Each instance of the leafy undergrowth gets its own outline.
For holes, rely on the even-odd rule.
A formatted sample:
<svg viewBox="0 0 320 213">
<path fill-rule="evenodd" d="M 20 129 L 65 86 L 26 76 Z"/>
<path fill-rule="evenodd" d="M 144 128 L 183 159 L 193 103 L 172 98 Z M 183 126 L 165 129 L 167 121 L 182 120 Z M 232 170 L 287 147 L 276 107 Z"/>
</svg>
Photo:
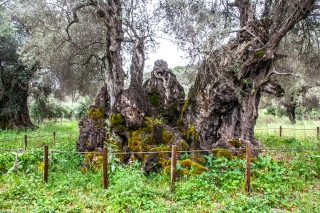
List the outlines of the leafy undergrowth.
<svg viewBox="0 0 320 213">
<path fill-rule="evenodd" d="M 320 161 L 319 156 L 310 154 L 288 153 L 285 161 L 273 160 L 269 154 L 261 155 L 252 163 L 251 176 L 251 194 L 245 194 L 244 189 L 244 173 L 245 161 L 241 159 L 234 159 L 230 161 L 224 158 L 209 157 L 207 162 L 208 172 L 197 175 L 180 177 L 177 182 L 172 193 L 170 186 L 170 176 L 154 173 L 146 177 L 134 162 L 131 166 L 123 166 L 111 161 L 114 166 L 109 170 L 109 187 L 106 191 L 102 186 L 102 172 L 94 173 L 89 171 L 83 175 L 79 169 L 82 158 L 78 155 L 56 154 L 50 166 L 48 183 L 43 183 L 40 163 L 41 157 L 35 153 L 21 159 L 20 168 L 16 171 L 2 172 L 0 178 L 0 212 L 117 212 L 320 212 L 319 201 L 320 203 Z"/>
<path fill-rule="evenodd" d="M 247 194 L 244 189 L 244 181 L 245 159 L 234 158 L 230 161 L 224 158 L 217 158 L 212 155 L 205 156 L 208 170 L 200 175 L 186 175 L 178 178 L 173 191 L 170 186 L 170 175 L 152 173 L 146 177 L 135 161 L 130 165 L 119 165 L 113 155 L 109 155 L 109 186 L 107 190 L 102 188 L 102 171 L 89 170 L 82 174 L 80 170 L 84 155 L 71 153 L 53 153 L 49 167 L 49 183 L 44 183 L 42 179 L 42 147 L 23 153 L 18 153 L 18 164 L 14 167 L 17 153 L 11 152 L 0 152 L 0 212 L 153 212 L 304 212 L 320 212 L 320 151 L 265 151 L 255 158 L 251 165 L 251 193 Z M 66 137 L 64 141 L 57 141 L 54 147 L 55 150 L 66 150 L 75 151 L 75 139 Z M 275 138 L 273 142 L 265 142 L 278 147 L 285 142 Z"/>
</svg>

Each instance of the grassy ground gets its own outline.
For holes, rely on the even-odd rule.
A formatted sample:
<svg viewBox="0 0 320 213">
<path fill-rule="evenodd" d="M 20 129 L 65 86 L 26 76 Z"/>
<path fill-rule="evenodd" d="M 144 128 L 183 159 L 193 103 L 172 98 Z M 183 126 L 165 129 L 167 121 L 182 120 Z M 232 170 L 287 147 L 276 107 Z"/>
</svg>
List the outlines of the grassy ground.
<svg viewBox="0 0 320 213">
<path fill-rule="evenodd" d="M 64 120 L 61 125 L 60 121 L 58 122 L 52 122 L 54 121 L 49 122 L 39 125 L 37 129 L 33 130 L 22 130 L 18 131 L 12 130 L 0 130 L 0 148 L 5 149 L 3 148 L 9 149 L 24 148 L 25 135 L 27 135 L 27 145 L 30 149 L 37 148 L 41 147 L 46 144 L 52 147 L 54 140 L 53 133 L 56 132 L 56 141 L 59 143 L 72 143 L 77 136 L 78 132 L 78 127 L 76 121 L 72 121 Z"/>
<path fill-rule="evenodd" d="M 126 166 L 118 164 L 112 155 L 109 159 L 109 187 L 106 191 L 102 186 L 102 171 L 95 172 L 91 170 L 83 174 L 79 171 L 84 157 L 78 154 L 64 153 L 54 153 L 49 168 L 49 183 L 42 182 L 42 144 L 49 143 L 50 149 L 75 151 L 76 134 L 69 134 L 77 131 L 76 122 L 64 122 L 63 125 L 50 123 L 33 132 L 0 131 L 0 141 L 10 138 L 23 138 L 27 132 L 28 138 L 29 150 L 18 155 L 18 171 L 13 169 L 16 156 L 15 152 L 0 151 L 0 212 L 320 212 L 320 151 L 264 151 L 252 162 L 251 175 L 251 186 L 252 192 L 248 195 L 244 190 L 244 174 L 245 160 L 236 158 L 229 160 L 222 158 L 216 158 L 211 155 L 207 157 L 206 166 L 208 171 L 199 175 L 192 175 L 179 177 L 173 193 L 170 188 L 170 176 L 166 174 L 153 174 L 145 176 L 136 163 Z M 317 147 L 318 142 L 313 138 L 304 139 L 303 135 L 279 138 L 274 132 L 257 131 L 258 138 L 268 147 Z M 17 145 L 23 145 L 23 140 L 18 142 L 0 142 L 0 148 L 17 148 Z M 53 138 L 51 134 L 55 131 L 57 135 L 56 144 L 52 144 Z M 307 128 L 319 126 L 319 123 L 308 123 Z M 275 122 L 264 125 L 277 127 L 281 123 Z M 50 135 L 42 139 L 30 138 L 41 135 Z M 259 120 L 257 128 L 263 126 L 263 121 Z M 281 125 L 286 126 L 287 122 Z"/>
</svg>

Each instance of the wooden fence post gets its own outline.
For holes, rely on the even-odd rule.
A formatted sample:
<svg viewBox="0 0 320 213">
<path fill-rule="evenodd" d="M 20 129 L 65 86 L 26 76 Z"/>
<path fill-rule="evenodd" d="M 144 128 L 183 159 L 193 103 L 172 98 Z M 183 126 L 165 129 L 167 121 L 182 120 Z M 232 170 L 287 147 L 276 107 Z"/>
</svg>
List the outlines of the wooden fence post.
<svg viewBox="0 0 320 213">
<path fill-rule="evenodd" d="M 279 129 L 279 136 L 282 137 L 282 126 L 280 126 Z"/>
<path fill-rule="evenodd" d="M 53 132 L 53 145 L 55 145 L 56 139 L 56 132 Z"/>
<path fill-rule="evenodd" d="M 251 155 L 251 142 L 247 142 L 246 145 L 246 160 L 245 177 L 245 188 L 246 192 L 250 193 L 250 171 Z"/>
<path fill-rule="evenodd" d="M 171 162 L 171 187 L 172 191 L 174 189 L 174 185 L 176 180 L 176 145 L 172 145 L 172 149 Z"/>
<path fill-rule="evenodd" d="M 103 185 L 104 189 L 107 189 L 108 187 L 108 152 L 107 148 L 104 147 L 103 150 Z"/>
<path fill-rule="evenodd" d="M 27 139 L 28 141 L 27 136 L 26 134 L 24 137 L 24 150 L 28 149 L 27 148 Z"/>
<path fill-rule="evenodd" d="M 319 136 L 320 132 L 319 127 L 317 127 L 317 138 L 319 141 Z"/>
<path fill-rule="evenodd" d="M 43 166 L 43 178 L 46 183 L 48 182 L 48 145 L 45 145 L 44 147 L 44 151 Z"/>
</svg>

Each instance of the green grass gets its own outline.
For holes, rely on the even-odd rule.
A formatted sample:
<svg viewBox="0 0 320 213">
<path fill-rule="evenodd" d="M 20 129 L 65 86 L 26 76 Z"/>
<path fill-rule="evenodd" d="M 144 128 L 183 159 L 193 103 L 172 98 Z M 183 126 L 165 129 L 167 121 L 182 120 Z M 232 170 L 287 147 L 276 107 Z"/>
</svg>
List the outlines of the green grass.
<svg viewBox="0 0 320 213">
<path fill-rule="evenodd" d="M 0 151 L 0 212 L 158 212 L 276 212 L 320 212 L 320 151 L 263 151 L 253 160 L 251 168 L 251 193 L 247 194 L 244 189 L 244 180 L 245 160 L 236 158 L 230 161 L 224 158 L 216 158 L 211 155 L 207 157 L 206 167 L 208 171 L 199 175 L 183 176 L 178 178 L 173 193 L 170 187 L 170 178 L 169 174 L 155 173 L 145 176 L 136 162 L 130 165 L 119 165 L 112 156 L 109 156 L 109 187 L 106 191 L 102 186 L 102 171 L 95 172 L 89 171 L 83 174 L 80 170 L 84 155 L 68 153 L 53 153 L 52 160 L 49 166 L 49 183 L 43 183 L 42 170 L 43 152 L 42 143 L 49 143 L 51 139 L 47 140 L 43 142 L 30 141 L 31 151 L 19 155 L 18 171 L 12 170 L 17 153 Z M 264 132 L 258 135 L 266 147 L 304 147 L 306 143 L 310 146 L 316 141 L 289 137 L 280 138 L 275 134 Z M 64 132 L 77 132 L 76 122 L 66 122 L 62 125 L 50 123 L 45 125 L 39 129 L 31 132 L 26 133 L 31 136 L 42 135 L 51 135 L 54 130 L 58 135 Z M 50 149 L 75 151 L 75 143 L 77 134 L 67 135 L 57 137 L 56 145 L 50 144 Z M 14 131 L 2 131 L 0 138 L 4 139 L 10 136 L 17 137 L 23 137 L 25 133 Z M 16 147 L 16 143 L 11 142 L 5 147 Z"/>
<path fill-rule="evenodd" d="M 310 120 L 297 120 L 296 124 L 291 124 L 288 118 L 285 117 L 281 118 L 264 114 L 262 110 L 259 115 L 255 129 L 255 135 L 266 147 L 277 148 L 320 148 L 319 144 L 320 140 L 316 138 L 317 136 L 317 127 L 320 127 L 320 121 Z M 282 138 L 279 137 L 280 130 L 280 126 L 282 126 Z"/>
<path fill-rule="evenodd" d="M 40 125 L 37 129 L 33 130 L 22 130 L 18 131 L 14 130 L 0 130 L 0 149 L 16 149 L 24 147 L 25 135 L 27 135 L 27 145 L 29 149 L 38 148 L 42 147 L 47 144 L 47 145 L 52 146 L 54 142 L 53 132 L 56 132 L 56 145 L 63 144 L 69 144 L 70 146 L 74 145 L 74 141 L 77 137 L 78 132 L 77 121 L 72 121 L 64 120 L 62 125 L 58 122 L 51 121 Z"/>
</svg>

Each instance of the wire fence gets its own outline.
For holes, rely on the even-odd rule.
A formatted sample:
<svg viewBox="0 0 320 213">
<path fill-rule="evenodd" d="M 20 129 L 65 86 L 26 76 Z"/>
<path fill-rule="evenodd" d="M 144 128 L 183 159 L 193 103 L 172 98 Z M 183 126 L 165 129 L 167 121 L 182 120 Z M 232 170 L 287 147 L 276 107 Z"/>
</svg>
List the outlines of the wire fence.
<svg viewBox="0 0 320 213">
<path fill-rule="evenodd" d="M 55 145 L 57 141 L 62 141 L 62 139 L 65 143 L 67 138 L 68 139 L 70 143 L 75 141 L 78 134 L 78 132 L 65 132 L 59 133 L 53 132 L 52 134 L 38 135 L 37 136 L 31 135 L 31 136 L 26 134 L 22 137 L 8 138 L 9 139 L 0 140 L 0 149 L 14 149 L 17 147 L 24 147 L 24 149 L 31 148 L 37 148 L 41 147 L 46 144 L 51 145 Z"/>
<path fill-rule="evenodd" d="M 187 153 L 207 152 L 209 153 L 214 150 L 184 150 L 186 151 L 177 150 L 177 146 L 173 145 L 171 151 L 161 151 L 139 152 L 108 152 L 107 148 L 102 148 L 101 150 L 88 152 L 89 151 L 81 152 L 77 151 L 61 150 L 49 150 L 49 146 L 45 145 L 42 150 L 38 149 L 32 150 L 24 150 L 23 148 L 13 149 L 0 149 L 2 151 L 14 152 L 16 156 L 13 168 L 18 169 L 19 157 L 20 155 L 26 153 L 39 152 L 43 152 L 43 180 L 48 183 L 49 177 L 49 171 L 50 163 L 52 163 L 52 158 L 54 153 L 79 154 L 93 154 L 103 156 L 102 160 L 103 162 L 102 171 L 103 169 L 103 187 L 108 189 L 108 156 L 113 155 L 130 155 L 153 154 L 166 154 L 171 160 L 171 168 L 170 172 L 171 176 L 171 186 L 173 189 L 176 181 L 177 171 L 177 159 L 179 159 L 178 154 Z M 320 152 L 320 148 L 309 148 L 305 149 L 297 148 L 252 148 L 250 143 L 246 143 L 246 148 L 238 148 L 234 150 L 240 151 L 244 151 L 246 162 L 244 174 L 245 176 L 245 190 L 250 193 L 250 167 L 252 156 L 252 150 L 267 151 L 265 152 L 272 151 L 281 152 L 294 151 L 305 152 L 316 151 L 318 155 L 314 155 L 314 157 L 320 158 Z M 222 150 L 229 150 L 227 149 L 219 149 Z M 288 157 L 285 159 L 288 160 Z"/>
<path fill-rule="evenodd" d="M 78 134 L 78 132 L 67 132 L 56 134 L 58 133 L 54 132 L 52 134 L 36 136 L 28 136 L 27 134 L 23 137 L 19 138 L 0 140 L 0 143 L 6 142 L 10 142 L 20 140 L 25 140 L 25 137 L 27 136 L 27 138 L 32 139 L 43 138 L 48 137 L 52 137 L 53 135 L 53 137 L 57 136 L 68 135 Z"/>
<path fill-rule="evenodd" d="M 17 138 L 13 138 L 2 140 L 0 140 L 0 146 L 1 148 L 3 144 L 11 142 L 15 142 L 20 141 L 20 143 L 24 143 L 27 147 L 28 140 L 33 139 L 41 139 L 45 138 L 48 140 L 52 140 L 53 143 L 57 142 L 56 141 L 56 137 L 61 136 L 69 135 L 69 137 L 76 136 L 77 136 L 78 132 L 67 132 L 59 133 L 53 132 L 53 133 L 49 135 L 50 134 L 45 135 L 33 136 L 24 135 L 24 137 Z M 307 138 L 306 131 L 310 131 L 313 136 L 318 140 L 319 140 L 320 132 L 319 127 L 311 128 L 289 128 L 280 126 L 277 128 L 256 128 L 255 131 L 265 131 L 269 133 L 268 131 L 271 130 L 280 137 L 283 137 L 286 131 L 287 135 L 291 137 L 293 134 L 288 134 L 289 133 L 285 130 L 289 130 L 292 132 L 288 132 L 291 133 L 297 131 L 304 131 L 305 133 L 305 138 Z M 311 130 L 312 131 L 314 132 L 312 134 Z"/>
<path fill-rule="evenodd" d="M 73 144 L 79 132 L 70 132 L 58 133 L 54 132 L 51 134 L 32 136 L 24 135 L 24 137 L 10 139 L 0 140 L 0 152 L 10 152 L 16 155 L 14 167 L 17 167 L 19 160 L 19 155 L 23 155 L 25 153 L 43 153 L 44 182 L 48 182 L 49 163 L 52 162 L 52 157 L 55 153 L 76 154 L 74 155 L 83 154 L 93 154 L 103 156 L 103 182 L 104 188 L 108 188 L 108 176 L 107 172 L 108 168 L 108 164 L 107 160 L 109 155 L 127 155 L 162 154 L 170 155 L 171 161 L 171 186 L 174 187 L 176 175 L 177 154 L 190 153 L 188 154 L 197 153 L 212 153 L 214 150 L 176 150 L 175 146 L 172 147 L 171 151 L 154 151 L 132 152 L 108 152 L 106 148 L 102 148 L 98 151 L 74 151 L 59 149 L 54 149 L 58 139 L 60 144 L 65 143 L 66 136 L 70 138 L 69 142 Z M 245 179 L 246 191 L 250 192 L 250 166 L 251 152 L 254 151 L 257 153 L 257 151 L 264 152 L 268 152 L 272 151 L 279 152 L 289 152 L 293 151 L 306 152 L 312 152 L 314 151 L 318 153 L 317 157 L 320 157 L 320 148 L 270 148 L 264 147 L 256 148 L 252 148 L 250 142 L 250 147 L 234 148 L 233 151 L 237 152 L 242 151 L 242 153 L 246 155 L 246 166 Z M 312 131 L 316 139 L 319 140 L 319 127 L 302 129 L 280 127 L 278 128 L 258 128 L 254 131 L 267 131 L 271 130 L 279 135 L 279 137 L 284 137 L 284 130 L 295 131 Z M 53 147 L 50 151 L 48 146 Z M 49 154 L 50 152 L 50 162 L 48 159 Z M 221 150 L 229 150 L 227 149 L 218 149 Z"/>
</svg>

